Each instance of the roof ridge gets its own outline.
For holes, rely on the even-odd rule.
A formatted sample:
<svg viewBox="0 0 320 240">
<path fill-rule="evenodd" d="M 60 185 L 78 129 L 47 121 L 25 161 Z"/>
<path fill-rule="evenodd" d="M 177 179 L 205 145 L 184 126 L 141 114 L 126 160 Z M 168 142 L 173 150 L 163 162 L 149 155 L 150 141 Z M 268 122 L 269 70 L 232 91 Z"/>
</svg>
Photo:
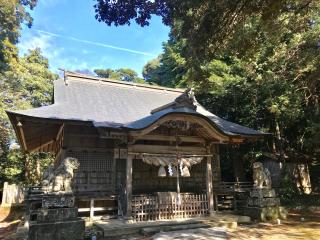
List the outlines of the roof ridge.
<svg viewBox="0 0 320 240">
<path fill-rule="evenodd" d="M 144 84 L 140 83 L 126 82 L 124 81 L 107 78 L 103 78 L 75 72 L 71 71 L 63 70 L 64 72 L 64 78 L 66 82 L 67 80 L 67 78 L 70 77 L 74 77 L 81 78 L 88 81 L 93 81 L 111 83 L 122 85 L 123 85 L 148 89 L 159 90 L 163 90 L 173 92 L 185 93 L 186 89 L 178 88 L 171 88 L 159 86 Z"/>
</svg>

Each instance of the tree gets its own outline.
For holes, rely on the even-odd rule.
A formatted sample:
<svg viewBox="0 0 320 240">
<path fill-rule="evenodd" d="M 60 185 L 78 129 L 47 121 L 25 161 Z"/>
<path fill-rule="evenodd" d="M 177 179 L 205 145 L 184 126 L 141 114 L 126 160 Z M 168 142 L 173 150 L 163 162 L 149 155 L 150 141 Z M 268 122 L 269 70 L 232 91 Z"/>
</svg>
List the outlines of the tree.
<svg viewBox="0 0 320 240">
<path fill-rule="evenodd" d="M 120 68 L 115 70 L 108 68 L 106 69 L 95 69 L 94 71 L 97 75 L 98 77 L 107 78 L 124 81 L 129 82 L 141 83 L 145 83 L 144 79 L 140 78 L 137 73 L 133 70 L 128 68 Z"/>
<path fill-rule="evenodd" d="M 187 23 L 180 22 L 172 27 L 170 39 L 159 59 L 147 64 L 144 69 L 144 75 L 147 81 L 154 81 L 161 85 L 172 86 L 177 86 L 176 81 L 178 74 L 170 75 L 177 69 L 181 69 L 181 76 L 177 79 L 182 79 L 184 83 L 195 88 L 199 101 L 207 108 L 221 117 L 272 133 L 274 137 L 269 143 L 269 150 L 283 155 L 289 151 L 304 152 L 319 160 L 319 139 L 315 134 L 319 128 L 319 90 L 320 86 L 319 75 L 320 68 L 319 47 L 320 23 L 317 13 L 320 4 L 312 1 L 303 6 L 301 1 L 294 1 L 286 11 L 270 13 L 274 18 L 271 25 L 275 27 L 272 35 L 270 31 L 271 22 L 267 22 L 263 16 L 254 13 L 245 19 L 245 24 L 236 24 L 232 33 L 232 41 L 225 41 L 219 50 L 208 55 L 197 49 L 190 55 L 190 39 L 181 37 L 185 34 L 182 26 Z M 163 61 L 163 56 L 172 56 L 168 59 L 178 59 L 173 56 L 179 56 L 180 61 Z M 211 44 L 205 40 L 203 45 L 211 52 Z M 200 34 L 198 38 L 207 38 Z M 179 45 L 179 49 L 172 47 Z M 170 84 L 162 80 L 167 79 Z M 190 19 L 195 25 L 197 22 Z"/>
<path fill-rule="evenodd" d="M 276 42 L 278 37 L 282 31 L 281 22 L 288 22 L 292 30 L 296 29 L 297 20 L 296 16 L 304 16 L 317 13 L 319 6 L 318 0 L 293 0 L 288 2 L 287 0 L 261 0 L 263 1 L 245 0 L 234 1 L 232 0 L 215 0 L 217 1 L 203 0 L 196 1 L 188 0 L 162 0 L 150 1 L 140 0 L 128 1 L 124 0 L 114 1 L 110 1 L 96 0 L 95 8 L 96 12 L 96 19 L 109 25 L 130 25 L 130 21 L 134 19 L 140 26 L 147 26 L 153 14 L 162 17 L 163 23 L 171 27 L 176 36 L 187 39 L 187 43 L 186 47 L 188 54 L 200 59 L 207 59 L 212 57 L 216 54 L 217 50 L 224 50 L 229 48 L 229 44 L 233 42 L 238 30 L 245 28 L 252 18 L 256 18 L 259 25 Z M 247 47 L 252 46 L 259 42 L 259 36 L 251 36 L 254 38 L 247 38 Z M 251 49 L 242 46 L 242 50 L 246 51 Z M 307 26 L 299 25 L 304 30 Z"/>
<path fill-rule="evenodd" d="M 177 41 L 171 33 L 169 41 L 163 44 L 163 48 L 164 52 L 157 57 L 157 58 L 150 61 L 145 65 L 142 72 L 144 79 L 148 82 L 157 84 L 162 86 L 173 87 L 186 87 L 186 74 L 187 72 L 186 61 L 181 52 L 184 45 L 184 41 Z"/>
<path fill-rule="evenodd" d="M 42 168 L 52 159 L 50 155 L 44 153 L 24 155 L 18 147 L 13 147 L 15 140 L 13 130 L 4 110 L 10 110 L 23 109 L 42 106 L 52 103 L 53 89 L 53 81 L 58 78 L 58 75 L 51 72 L 49 68 L 48 60 L 41 55 L 40 49 L 29 50 L 25 56 L 18 58 L 15 65 L 11 65 L 13 68 L 2 73 L 0 88 L 1 89 L 0 100 L 0 129 L 1 133 L 0 142 L 1 149 L 0 150 L 0 170 L 1 174 L 0 176 L 2 181 L 12 181 L 16 182 L 22 180 L 26 183 L 34 183 L 39 180 L 39 174 L 35 169 Z M 29 166 L 26 170 L 25 163 Z"/>
<path fill-rule="evenodd" d="M 10 63 L 14 63 L 18 57 L 18 51 L 16 45 L 20 36 L 21 24 L 24 23 L 29 27 L 31 27 L 32 19 L 28 9 L 32 10 L 35 6 L 38 0 L 2 0 L 0 3 L 0 58 L 0 72 L 5 69 L 8 69 Z"/>
</svg>

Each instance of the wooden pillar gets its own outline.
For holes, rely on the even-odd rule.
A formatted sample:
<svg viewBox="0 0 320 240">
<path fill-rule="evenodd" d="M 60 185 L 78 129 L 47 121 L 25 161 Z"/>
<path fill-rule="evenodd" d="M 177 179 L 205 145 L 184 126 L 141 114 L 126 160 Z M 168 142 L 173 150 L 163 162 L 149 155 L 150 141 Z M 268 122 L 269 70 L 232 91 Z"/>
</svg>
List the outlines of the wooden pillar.
<svg viewBox="0 0 320 240">
<path fill-rule="evenodd" d="M 129 219 L 131 218 L 132 210 L 132 162 L 133 156 L 128 154 L 126 164 L 126 192 L 125 190 L 126 196 L 126 218 Z"/>
<path fill-rule="evenodd" d="M 92 220 L 94 217 L 94 199 L 92 198 L 90 198 L 90 219 Z"/>
<path fill-rule="evenodd" d="M 220 155 L 219 153 L 220 149 L 218 144 L 212 146 L 212 151 L 214 154 L 214 163 L 215 173 L 216 175 L 214 181 L 217 185 L 221 183 L 221 172 L 220 159 Z M 217 193 L 214 192 L 214 210 L 217 211 L 218 211 L 218 198 Z"/>
<path fill-rule="evenodd" d="M 214 211 L 214 203 L 213 194 L 213 190 L 212 183 L 213 185 L 212 169 L 212 165 L 211 167 L 212 161 L 212 156 L 208 156 L 207 158 L 206 177 L 206 186 L 207 194 L 208 204 L 209 212 L 211 215 Z"/>
<path fill-rule="evenodd" d="M 216 169 L 217 173 L 217 179 L 215 179 L 219 182 L 223 181 L 221 179 L 221 167 L 220 163 L 221 165 L 220 156 L 220 150 L 219 145 L 215 145 L 214 148 L 215 157 L 214 159 L 217 170 Z"/>
</svg>

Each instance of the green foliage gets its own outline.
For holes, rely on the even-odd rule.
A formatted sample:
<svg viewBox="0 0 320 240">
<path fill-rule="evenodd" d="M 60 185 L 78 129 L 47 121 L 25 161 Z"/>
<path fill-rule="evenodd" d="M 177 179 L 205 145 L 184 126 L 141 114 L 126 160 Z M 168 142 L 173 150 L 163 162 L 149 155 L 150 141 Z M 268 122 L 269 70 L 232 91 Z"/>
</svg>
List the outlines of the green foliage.
<svg viewBox="0 0 320 240">
<path fill-rule="evenodd" d="M 6 156 L 0 163 L 0 172 L 1 172 L 0 176 L 1 182 L 18 183 L 23 184 L 28 186 L 31 185 L 39 184 L 41 180 L 42 174 L 45 168 L 53 162 L 54 158 L 51 154 L 47 153 L 35 153 L 24 155 L 18 146 L 13 146 L 8 152 Z"/>
<path fill-rule="evenodd" d="M 319 160 L 319 98 L 320 83 L 319 79 L 320 53 L 319 43 L 320 29 L 320 19 L 317 13 L 320 6 L 320 2 L 312 1 L 292 1 L 289 5 L 283 1 L 270 1 L 267 9 L 266 1 L 261 1 L 253 8 L 252 2 L 232 1 L 188 1 L 184 4 L 178 1 L 173 4 L 180 9 L 193 6 L 192 11 L 180 12 L 179 16 L 172 15 L 173 19 L 171 30 L 170 40 L 164 46 L 164 53 L 144 67 L 144 76 L 147 81 L 153 81 L 160 85 L 173 86 L 180 86 L 181 80 L 185 84 L 194 88 L 198 99 L 207 109 L 226 119 L 274 134 L 268 142 L 269 150 L 277 152 L 292 151 L 303 152 Z M 227 28 L 223 29 L 217 24 L 223 21 L 228 22 L 230 16 L 237 11 L 233 26 L 221 25 Z M 238 12 L 237 7 L 242 6 L 242 10 Z M 169 61 L 162 61 L 165 55 Z M 232 5 L 236 8 L 231 11 Z"/>
<path fill-rule="evenodd" d="M 2 183 L 6 181 L 10 183 L 18 183 L 23 181 L 24 175 L 23 168 L 24 170 L 24 163 L 22 155 L 20 149 L 15 147 L 15 148 L 9 150 L 9 148 L 8 147 L 7 152 L 1 160 L 0 165 L 0 170 L 1 174 L 0 178 Z"/>
<path fill-rule="evenodd" d="M 292 181 L 293 175 L 292 173 L 285 169 L 284 168 L 283 174 L 281 179 L 281 183 L 279 195 L 281 199 L 282 203 L 290 204 L 292 201 L 292 199 L 295 199 L 295 196 L 300 195 L 300 194 L 296 186 L 294 181 Z"/>
<path fill-rule="evenodd" d="M 58 78 L 58 75 L 51 72 L 48 68 L 48 60 L 41 55 L 40 49 L 36 49 L 32 50 L 29 50 L 29 53 L 19 59 L 15 65 L 12 65 L 10 69 L 1 73 L 0 87 L 1 91 L 0 98 L 0 120 L 3 125 L 9 127 L 7 116 L 4 110 L 11 110 L 24 109 L 32 107 L 38 107 L 52 103 L 53 89 L 53 81 Z"/>
<path fill-rule="evenodd" d="M 0 3 L 0 58 L 0 71 L 3 71 L 4 69 L 8 69 L 10 64 L 15 63 L 18 57 L 18 51 L 15 45 L 18 41 L 20 34 L 21 24 L 26 23 L 30 28 L 32 23 L 32 19 L 30 14 L 27 9 L 28 8 L 32 10 L 36 4 L 37 0 L 1 0 Z"/>
<path fill-rule="evenodd" d="M 181 52 L 182 48 L 184 44 L 182 41 L 177 42 L 172 35 L 169 41 L 163 45 L 164 53 L 158 56 L 157 58 L 150 61 L 144 66 L 142 74 L 144 78 L 147 82 L 163 86 L 170 87 L 186 87 L 186 80 L 185 76 L 187 71 L 185 66 L 186 62 L 184 58 L 182 57 Z"/>
<path fill-rule="evenodd" d="M 0 133 L 0 181 L 16 182 L 22 182 L 25 184 L 34 184 L 39 181 L 42 169 L 52 160 L 52 156 L 44 153 L 24 155 L 18 147 L 12 147 L 15 140 L 12 127 L 4 110 L 12 110 L 23 109 L 42 106 L 52 103 L 53 89 L 53 81 L 59 77 L 48 69 L 49 65 L 47 59 L 41 55 L 40 49 L 30 50 L 25 56 L 18 58 L 15 64 L 11 63 L 9 68 L 5 71 L 0 72 L 1 79 L 0 82 Z"/>
<path fill-rule="evenodd" d="M 133 70 L 128 68 L 122 68 L 114 70 L 113 70 L 109 68 L 105 69 L 95 69 L 94 71 L 97 75 L 99 77 L 103 78 L 107 78 L 124 81 L 128 82 L 141 83 L 145 83 L 144 79 L 140 78 L 137 73 Z"/>
</svg>

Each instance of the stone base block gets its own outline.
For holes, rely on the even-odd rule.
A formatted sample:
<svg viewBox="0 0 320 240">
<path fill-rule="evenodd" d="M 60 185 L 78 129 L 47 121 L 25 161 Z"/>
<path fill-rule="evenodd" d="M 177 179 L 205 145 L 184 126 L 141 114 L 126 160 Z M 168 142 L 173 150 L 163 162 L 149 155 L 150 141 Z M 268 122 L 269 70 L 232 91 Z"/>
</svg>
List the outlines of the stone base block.
<svg viewBox="0 0 320 240">
<path fill-rule="evenodd" d="M 264 207 L 275 206 L 279 206 L 280 204 L 280 199 L 278 198 L 248 198 L 247 202 L 248 204 L 248 206 L 257 207 Z"/>
<path fill-rule="evenodd" d="M 29 238 L 27 239 L 34 240 L 82 240 L 84 237 L 85 228 L 85 224 L 84 220 L 80 219 L 76 219 L 78 220 L 49 223 L 31 223 L 29 227 Z"/>
<path fill-rule="evenodd" d="M 37 217 L 37 222 L 56 222 L 67 221 L 77 219 L 78 215 L 78 209 L 76 208 L 63 208 L 49 209 L 45 209 L 41 208 L 43 209 L 38 210 Z"/>
<path fill-rule="evenodd" d="M 74 198 L 73 194 L 47 194 L 42 196 L 42 208 L 51 208 L 66 207 L 70 207 L 70 208 L 74 207 L 75 198 Z"/>
<path fill-rule="evenodd" d="M 284 207 L 278 206 L 269 206 L 267 207 L 261 207 L 263 208 L 255 207 L 247 207 L 244 211 L 245 214 L 248 215 L 254 219 L 261 221 L 273 220 L 278 219 L 286 219 L 287 217 L 287 211 Z"/>
<path fill-rule="evenodd" d="M 275 190 L 274 189 L 260 188 L 255 188 L 250 191 L 250 197 L 255 198 L 275 198 L 276 196 Z"/>
</svg>

